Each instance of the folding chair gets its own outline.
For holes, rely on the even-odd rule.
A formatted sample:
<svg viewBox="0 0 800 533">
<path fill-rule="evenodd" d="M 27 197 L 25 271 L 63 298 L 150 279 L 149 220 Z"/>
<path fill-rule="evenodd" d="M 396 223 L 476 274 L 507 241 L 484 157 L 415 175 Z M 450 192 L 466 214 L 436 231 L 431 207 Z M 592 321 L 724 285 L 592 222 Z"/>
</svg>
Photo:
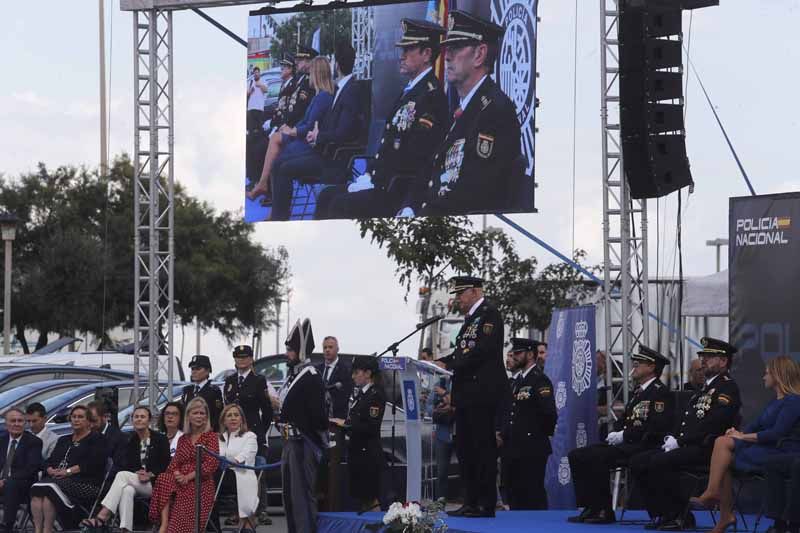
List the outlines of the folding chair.
<svg viewBox="0 0 800 533">
<path fill-rule="evenodd" d="M 218 470 L 220 477 L 216 487 L 213 502 L 213 509 L 216 509 L 220 498 L 220 493 L 225 473 L 230 466 L 223 468 L 221 463 Z M 220 524 L 211 519 L 215 511 L 212 510 L 207 521 L 206 528 L 207 529 L 209 525 L 218 533 L 222 533 L 222 528 Z M 226 506 L 231 506 L 236 510 L 236 494 L 227 496 L 225 500 L 223 500 Z M 267 463 L 265 458 L 260 456 L 256 456 L 255 461 L 255 466 L 258 467 L 266 465 Z M 260 491 L 260 481 L 264 471 L 262 470 L 257 473 L 257 481 Z"/>
</svg>

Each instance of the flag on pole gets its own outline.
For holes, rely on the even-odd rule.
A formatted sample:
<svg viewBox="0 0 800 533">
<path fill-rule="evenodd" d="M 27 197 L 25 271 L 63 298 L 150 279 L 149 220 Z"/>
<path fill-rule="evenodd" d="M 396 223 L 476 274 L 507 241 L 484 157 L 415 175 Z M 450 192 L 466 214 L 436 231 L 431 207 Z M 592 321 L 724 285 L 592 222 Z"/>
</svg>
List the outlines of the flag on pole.
<svg viewBox="0 0 800 533">
<path fill-rule="evenodd" d="M 314 32 L 312 39 L 311 47 L 319 53 L 321 52 L 320 48 L 321 48 L 320 42 L 321 36 L 321 27 Z"/>
<path fill-rule="evenodd" d="M 449 0 L 428 0 L 426 18 L 429 22 L 433 22 L 447 28 L 447 18 L 449 11 Z M 444 58 L 441 53 L 434 67 L 434 72 L 439 79 L 443 79 L 444 71 Z"/>
</svg>

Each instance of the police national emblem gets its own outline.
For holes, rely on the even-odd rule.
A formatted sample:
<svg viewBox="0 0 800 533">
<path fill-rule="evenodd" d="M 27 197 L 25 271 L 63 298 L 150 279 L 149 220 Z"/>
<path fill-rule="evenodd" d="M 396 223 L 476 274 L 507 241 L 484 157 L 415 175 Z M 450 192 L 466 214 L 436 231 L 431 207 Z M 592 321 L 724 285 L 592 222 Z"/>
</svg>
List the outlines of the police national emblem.
<svg viewBox="0 0 800 533">
<path fill-rule="evenodd" d="M 453 30 L 453 29 L 455 25 L 455 19 L 453 15 L 451 13 L 448 18 L 448 30 Z"/>
<path fill-rule="evenodd" d="M 572 387 L 576 394 L 579 396 L 590 387 L 593 369 L 593 357 L 590 340 L 586 338 L 588 331 L 588 323 L 585 321 L 578 321 L 575 326 L 575 338 L 573 342 L 572 365 Z"/>
<path fill-rule="evenodd" d="M 495 140 L 494 136 L 486 134 L 478 134 L 477 152 L 480 158 L 486 159 L 490 158 L 493 151 Z"/>
<path fill-rule="evenodd" d="M 571 472 L 568 459 L 567 457 L 561 457 L 558 468 L 558 480 L 561 485 L 565 486 L 569 484 L 571 480 Z"/>
<path fill-rule="evenodd" d="M 567 395 L 566 384 L 563 380 L 557 383 L 556 393 L 555 400 L 557 409 L 562 409 L 565 407 L 567 400 Z"/>
<path fill-rule="evenodd" d="M 585 423 L 581 422 L 577 424 L 576 435 L 576 447 L 581 448 L 586 446 L 588 442 L 588 436 Z"/>
</svg>

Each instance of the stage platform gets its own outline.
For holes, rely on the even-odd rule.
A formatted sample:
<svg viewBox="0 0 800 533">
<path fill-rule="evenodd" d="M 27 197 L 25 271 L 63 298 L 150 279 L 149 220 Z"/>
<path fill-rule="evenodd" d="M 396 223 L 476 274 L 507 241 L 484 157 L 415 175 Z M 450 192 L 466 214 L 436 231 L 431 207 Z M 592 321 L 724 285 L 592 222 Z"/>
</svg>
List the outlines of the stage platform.
<svg viewBox="0 0 800 533">
<path fill-rule="evenodd" d="M 606 533 L 647 531 L 643 528 L 647 514 L 642 511 L 629 511 L 625 513 L 624 522 L 603 526 L 594 525 L 572 524 L 566 521 L 567 517 L 574 515 L 576 511 L 499 511 L 496 518 L 472 519 L 447 517 L 448 533 L 503 533 L 536 532 L 585 533 L 601 531 Z M 369 513 L 359 516 L 354 513 L 319 513 L 319 533 L 368 533 L 367 525 L 382 521 L 383 513 Z M 712 528 L 713 523 L 709 512 L 694 512 L 700 529 Z M 762 519 L 759 525 L 759 531 L 764 531 L 771 523 L 771 519 Z M 746 516 L 747 527 L 751 532 L 755 522 L 755 516 Z M 744 527 L 740 519 L 738 531 L 743 531 Z"/>
</svg>

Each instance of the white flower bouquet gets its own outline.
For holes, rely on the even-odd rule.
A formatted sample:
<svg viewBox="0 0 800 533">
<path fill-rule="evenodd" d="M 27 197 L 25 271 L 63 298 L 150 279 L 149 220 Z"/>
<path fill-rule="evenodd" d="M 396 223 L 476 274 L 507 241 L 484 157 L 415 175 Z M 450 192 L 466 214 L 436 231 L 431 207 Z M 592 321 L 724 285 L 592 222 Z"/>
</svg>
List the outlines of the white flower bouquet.
<svg viewBox="0 0 800 533">
<path fill-rule="evenodd" d="M 441 503 L 431 502 L 424 503 L 414 502 L 401 503 L 396 501 L 390 507 L 384 516 L 381 524 L 375 526 L 383 527 L 383 531 L 391 533 L 444 533 L 448 529 L 442 518 L 444 507 Z"/>
</svg>

